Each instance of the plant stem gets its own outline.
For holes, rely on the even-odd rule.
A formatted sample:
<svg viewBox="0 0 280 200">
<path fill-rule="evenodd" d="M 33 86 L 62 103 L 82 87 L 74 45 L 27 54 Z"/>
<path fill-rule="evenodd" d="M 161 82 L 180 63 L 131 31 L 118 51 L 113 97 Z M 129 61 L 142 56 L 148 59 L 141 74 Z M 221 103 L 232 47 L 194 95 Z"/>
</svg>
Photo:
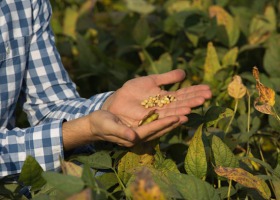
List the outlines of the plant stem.
<svg viewBox="0 0 280 200">
<path fill-rule="evenodd" d="M 231 197 L 230 192 L 231 192 L 232 180 L 230 178 L 229 183 L 228 191 L 227 195 L 227 199 L 230 200 L 230 195 Z"/>
<path fill-rule="evenodd" d="M 230 126 L 231 125 L 236 113 L 238 106 L 238 99 L 235 99 L 235 102 L 234 113 L 230 120 L 230 121 L 225 131 L 225 133 L 226 135 L 228 131 Z"/>
<path fill-rule="evenodd" d="M 112 169 L 116 176 L 118 180 L 120 185 L 122 188 L 124 192 L 125 194 L 126 192 L 126 188 L 123 183 L 121 179 L 119 177 L 115 169 L 113 167 Z M 126 197 L 128 200 L 132 200 L 131 199 L 127 194 Z"/>
<path fill-rule="evenodd" d="M 273 116 L 280 122 L 280 118 L 274 106 L 272 107 L 274 114 Z"/>
<path fill-rule="evenodd" d="M 248 107 L 247 122 L 247 133 L 251 132 L 250 131 L 250 119 L 251 105 L 251 97 L 247 89 L 248 101 Z M 247 144 L 246 154 L 248 157 L 250 150 L 250 148 L 249 141 L 248 139 Z"/>
<path fill-rule="evenodd" d="M 264 163 L 265 161 L 261 148 L 259 142 L 258 145 L 259 151 L 261 158 L 261 159 Z M 275 195 L 275 189 L 273 184 L 270 178 L 269 181 L 269 182 L 274 193 Z M 271 175 L 265 167 L 266 174 L 269 176 Z"/>
<path fill-rule="evenodd" d="M 101 192 L 103 192 L 109 196 L 112 200 L 117 200 L 113 195 L 106 190 L 101 188 L 97 189 Z M 93 190 L 97 190 L 95 188 L 91 188 Z"/>
<path fill-rule="evenodd" d="M 251 106 L 250 108 L 251 101 L 251 97 L 249 93 L 250 92 L 247 92 L 248 96 L 248 108 L 247 123 L 247 132 L 251 131 L 250 130 L 250 118 Z"/>
</svg>

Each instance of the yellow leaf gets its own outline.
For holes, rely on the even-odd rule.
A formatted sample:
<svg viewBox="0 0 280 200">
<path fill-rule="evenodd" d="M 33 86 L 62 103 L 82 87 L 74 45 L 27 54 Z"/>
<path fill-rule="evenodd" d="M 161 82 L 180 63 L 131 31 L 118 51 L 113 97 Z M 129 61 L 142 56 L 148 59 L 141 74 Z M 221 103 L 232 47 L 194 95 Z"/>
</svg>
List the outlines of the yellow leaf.
<svg viewBox="0 0 280 200">
<path fill-rule="evenodd" d="M 227 90 L 228 88 L 228 94 L 232 97 L 236 99 L 240 99 L 241 98 L 246 94 L 247 90 L 243 83 L 242 84 L 242 80 L 240 76 L 236 75 L 233 78 L 232 82 L 229 84 Z"/>
<path fill-rule="evenodd" d="M 216 52 L 216 51 L 215 47 L 214 47 L 212 42 L 209 42 L 207 46 L 207 52 L 206 59 L 204 65 L 204 81 L 211 83 L 213 82 L 213 77 L 215 76 L 216 72 L 222 68 L 219 61 L 218 56 Z"/>
<path fill-rule="evenodd" d="M 74 39 L 76 39 L 76 24 L 79 16 L 78 15 L 77 9 L 75 8 L 68 7 L 67 9 L 66 7 L 65 15 L 63 23 L 63 33 L 66 35 L 70 36 Z"/>
<path fill-rule="evenodd" d="M 134 182 L 130 185 L 130 191 L 133 198 L 133 200 L 165 200 L 165 198 L 159 187 L 154 181 L 150 172 L 147 167 L 143 167 L 143 169 L 136 174 L 136 178 Z"/>
<path fill-rule="evenodd" d="M 217 24 L 225 27 L 229 42 L 229 46 L 233 46 L 237 41 L 239 37 L 240 32 L 232 16 L 224 9 L 220 6 L 215 5 L 209 7 L 209 14 L 211 18 L 216 16 Z"/>
<path fill-rule="evenodd" d="M 256 80 L 256 87 L 258 91 L 259 95 L 259 98 L 256 99 L 254 103 L 255 108 L 259 111 L 266 114 L 270 114 L 273 115 L 274 113 L 272 110 L 272 106 L 274 106 L 275 102 L 275 91 L 272 89 L 263 85 L 260 81 L 258 68 L 254 66 L 253 71 L 253 75 Z"/>
<path fill-rule="evenodd" d="M 247 165 L 249 165 L 247 166 L 251 168 L 250 169 L 258 171 L 260 170 L 261 166 L 260 164 L 256 162 L 249 158 L 254 158 L 254 155 L 250 152 L 249 151 L 248 157 L 244 157 L 246 153 L 247 152 L 243 152 L 239 154 L 239 157 L 241 157 L 241 160 Z"/>
<path fill-rule="evenodd" d="M 270 199 L 271 195 L 271 192 L 265 181 L 254 175 L 248 172 L 241 168 L 232 168 L 219 166 L 214 169 L 216 173 L 220 176 L 222 176 L 235 181 L 245 186 L 246 187 L 256 189 L 262 197 L 266 199 Z"/>
<path fill-rule="evenodd" d="M 155 157 L 154 157 L 157 150 L 159 150 L 159 141 L 160 140 L 157 139 L 146 142 L 140 143 L 131 148 L 120 160 L 118 166 L 118 175 L 122 181 L 126 184 L 129 180 L 134 172 L 140 168 L 138 167 L 146 166 L 150 166 L 154 163 Z M 152 110 L 139 122 L 139 126 L 150 123 L 158 118 L 158 113 L 155 113 L 155 110 Z"/>
<path fill-rule="evenodd" d="M 140 167 L 145 166 L 150 166 L 154 163 L 155 147 L 155 139 L 151 141 L 147 142 L 136 145 L 121 158 L 118 165 L 118 175 L 125 184 L 128 182 L 134 172 L 135 173 Z"/>
<path fill-rule="evenodd" d="M 186 171 L 189 175 L 193 175 L 197 177 L 202 179 L 206 177 L 207 171 L 207 161 L 206 154 L 202 138 L 203 128 L 203 124 L 197 128 L 197 129 L 191 141 L 185 158 L 184 165 Z"/>
<path fill-rule="evenodd" d="M 276 30 L 277 24 L 277 16 L 273 7 L 274 6 L 268 5 L 265 9 L 264 14 L 261 16 L 257 15 L 251 20 L 250 29 L 250 33 L 248 39 L 249 44 L 255 45 L 258 44 L 265 42 L 271 35 L 272 32 Z"/>
</svg>

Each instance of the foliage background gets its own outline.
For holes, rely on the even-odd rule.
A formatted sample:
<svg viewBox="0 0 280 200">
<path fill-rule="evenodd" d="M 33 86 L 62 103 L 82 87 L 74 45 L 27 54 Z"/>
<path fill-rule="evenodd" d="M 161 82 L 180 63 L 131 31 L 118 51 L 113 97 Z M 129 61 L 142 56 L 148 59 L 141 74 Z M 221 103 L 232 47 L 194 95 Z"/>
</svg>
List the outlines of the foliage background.
<svg viewBox="0 0 280 200">
<path fill-rule="evenodd" d="M 187 85 L 195 84 L 203 82 L 204 65 L 207 43 L 211 40 L 216 47 L 220 58 L 232 48 L 237 47 L 238 51 L 236 62 L 226 67 L 219 81 L 223 82 L 230 79 L 232 74 L 240 74 L 251 70 L 254 65 L 267 75 L 265 82 L 279 91 L 279 69 L 277 65 L 279 49 L 278 45 L 279 37 L 279 1 L 273 0 L 251 0 L 247 1 L 209 0 L 200 1 L 176 0 L 169 1 L 155 0 L 145 1 L 148 3 L 119 0 L 107 0 L 103 1 L 89 0 L 70 1 L 72 0 L 58 1 L 52 0 L 53 12 L 52 24 L 56 37 L 57 45 L 62 57 L 65 66 L 78 86 L 82 96 L 88 96 L 94 93 L 116 89 L 126 80 L 135 76 L 166 71 L 176 68 L 181 68 L 187 71 L 188 75 Z M 208 9 L 212 5 L 220 5 L 228 14 L 220 13 L 219 18 L 225 18 L 218 23 L 215 18 L 210 16 Z"/>
<path fill-rule="evenodd" d="M 213 98 L 202 107 L 193 110 L 189 117 L 189 123 L 177 129 L 161 139 L 162 149 L 167 159 L 171 159 L 182 173 L 191 174 L 191 166 L 184 167 L 184 163 L 190 163 L 188 155 L 191 144 L 190 139 L 193 134 L 202 134 L 198 128 L 201 123 L 208 124 L 207 135 L 203 134 L 203 141 L 196 138 L 202 149 L 208 162 L 213 152 L 216 165 L 218 156 L 221 165 L 236 167 L 235 161 L 237 156 L 240 160 L 245 159 L 251 153 L 255 162 L 251 162 L 250 172 L 259 175 L 268 175 L 263 179 L 269 182 L 271 178 L 267 170 L 280 174 L 279 138 L 280 124 L 272 115 L 265 115 L 254 109 L 253 102 L 258 96 L 252 71 L 253 67 L 257 66 L 260 72 L 260 78 L 263 84 L 273 89 L 276 93 L 276 101 L 275 108 L 279 114 L 280 70 L 280 0 L 234 0 L 145 0 L 51 0 L 53 11 L 52 25 L 58 49 L 65 67 L 76 84 L 82 97 L 88 97 L 94 94 L 117 89 L 128 79 L 139 76 L 156 73 L 162 73 L 178 68 L 185 70 L 188 77 L 181 83 L 166 87 L 167 90 L 175 90 L 179 88 L 202 83 L 206 83 L 211 86 L 213 93 Z M 231 98 L 228 94 L 227 88 L 234 75 L 240 75 L 248 91 L 246 98 L 237 99 L 239 103 L 232 122 L 230 118 L 235 110 L 236 99 Z M 237 195 L 233 192 L 234 198 L 250 196 L 253 200 L 257 195 L 237 184 L 233 188 L 242 192 Z M 203 174 L 205 180 L 213 185 L 217 184 L 213 179 L 213 167 L 209 166 L 205 169 L 199 169 Z M 273 185 L 270 181 L 272 197 L 280 196 L 272 189 Z M 234 163 L 225 164 L 229 157 L 233 159 Z M 224 152 L 217 152 L 218 147 L 224 147 Z M 112 166 L 110 158 L 107 157 L 108 166 Z M 196 167 L 206 167 L 206 159 L 205 163 Z M 278 180 L 278 186 L 274 187 L 279 189 L 280 185 Z M 210 143 L 217 145 L 216 149 Z M 256 197 L 262 199 L 260 195 Z"/>
</svg>

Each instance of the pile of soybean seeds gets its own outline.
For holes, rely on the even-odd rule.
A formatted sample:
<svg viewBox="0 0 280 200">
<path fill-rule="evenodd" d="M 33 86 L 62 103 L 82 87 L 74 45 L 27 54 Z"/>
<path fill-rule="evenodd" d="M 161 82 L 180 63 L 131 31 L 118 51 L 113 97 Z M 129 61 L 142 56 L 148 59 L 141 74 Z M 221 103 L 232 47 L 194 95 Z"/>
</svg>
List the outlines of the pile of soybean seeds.
<svg viewBox="0 0 280 200">
<path fill-rule="evenodd" d="M 141 104 L 143 106 L 146 108 L 159 107 L 163 107 L 163 106 L 168 104 L 177 100 L 176 97 L 175 97 L 171 95 L 166 95 L 162 96 L 158 94 L 155 96 L 150 96 L 149 98 L 142 101 Z"/>
</svg>

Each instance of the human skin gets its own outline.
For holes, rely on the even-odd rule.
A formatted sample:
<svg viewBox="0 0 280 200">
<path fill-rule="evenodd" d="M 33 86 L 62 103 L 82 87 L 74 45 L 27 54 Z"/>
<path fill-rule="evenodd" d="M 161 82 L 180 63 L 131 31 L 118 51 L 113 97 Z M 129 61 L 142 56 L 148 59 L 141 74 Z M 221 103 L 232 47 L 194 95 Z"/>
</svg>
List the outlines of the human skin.
<svg viewBox="0 0 280 200">
<path fill-rule="evenodd" d="M 199 85 L 182 88 L 176 91 L 166 91 L 161 89 L 161 86 L 172 84 L 182 81 L 186 76 L 183 70 L 178 69 L 163 74 L 159 74 L 140 77 L 129 80 L 119 89 L 106 99 L 103 105 L 102 110 L 96 111 L 86 116 L 67 122 L 63 123 L 63 138 L 64 148 L 68 150 L 75 147 L 101 140 L 106 141 L 113 142 L 121 146 L 130 147 L 141 141 L 148 141 L 160 137 L 188 120 L 187 116 L 191 111 L 192 108 L 202 105 L 207 99 L 211 98 L 212 94 L 208 85 Z M 177 101 L 171 103 L 161 108 L 156 108 L 159 115 L 159 119 L 148 124 L 138 127 L 139 121 L 152 109 L 147 109 L 140 105 L 142 100 L 157 94 L 164 95 L 170 94 L 176 97 Z"/>
</svg>

